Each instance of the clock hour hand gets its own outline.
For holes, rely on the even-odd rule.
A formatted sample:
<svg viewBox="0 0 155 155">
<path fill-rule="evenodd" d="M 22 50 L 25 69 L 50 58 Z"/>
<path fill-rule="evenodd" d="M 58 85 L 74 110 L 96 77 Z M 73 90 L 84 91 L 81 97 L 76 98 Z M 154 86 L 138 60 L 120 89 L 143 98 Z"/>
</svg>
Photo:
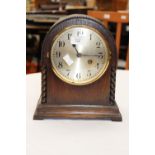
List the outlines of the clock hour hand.
<svg viewBox="0 0 155 155">
<path fill-rule="evenodd" d="M 78 51 L 76 45 L 77 44 L 72 44 L 72 45 L 75 50 L 77 54 L 77 57 L 80 57 L 81 55 Z"/>
</svg>

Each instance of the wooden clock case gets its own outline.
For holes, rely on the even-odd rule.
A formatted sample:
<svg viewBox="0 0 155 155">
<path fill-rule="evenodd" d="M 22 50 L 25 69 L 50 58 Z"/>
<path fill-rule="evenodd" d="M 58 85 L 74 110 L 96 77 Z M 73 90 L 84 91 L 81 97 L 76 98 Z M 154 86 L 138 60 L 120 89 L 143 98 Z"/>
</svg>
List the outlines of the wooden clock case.
<svg viewBox="0 0 155 155">
<path fill-rule="evenodd" d="M 115 82 L 116 76 L 117 58 L 117 54 L 114 40 L 109 31 L 103 26 L 101 22 L 95 19 L 85 15 L 73 15 L 61 20 L 51 27 L 45 38 L 42 49 L 41 56 L 42 60 L 41 64 L 42 68 L 42 84 L 41 95 L 34 115 L 34 119 L 37 120 L 53 118 L 58 118 L 65 119 L 63 118 L 72 119 L 106 119 L 114 121 L 121 121 L 122 118 L 117 105 L 115 101 Z M 74 25 L 86 25 L 92 27 L 96 29 L 103 35 L 106 40 L 108 45 L 111 52 L 111 57 L 109 65 L 106 71 L 101 78 L 91 84 L 80 86 L 71 85 L 64 82 L 57 77 L 52 70 L 52 66 L 50 58 L 50 53 L 52 45 L 53 38 L 61 31 L 65 28 Z"/>
</svg>

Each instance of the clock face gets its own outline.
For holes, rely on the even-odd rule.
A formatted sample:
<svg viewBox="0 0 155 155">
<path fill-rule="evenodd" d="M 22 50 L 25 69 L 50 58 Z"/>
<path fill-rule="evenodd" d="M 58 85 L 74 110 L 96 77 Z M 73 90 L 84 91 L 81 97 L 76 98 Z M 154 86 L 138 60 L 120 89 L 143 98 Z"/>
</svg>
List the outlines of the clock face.
<svg viewBox="0 0 155 155">
<path fill-rule="evenodd" d="M 65 82 L 75 85 L 85 85 L 93 82 L 100 78 L 103 75 L 107 68 L 109 64 L 110 52 L 107 46 L 106 42 L 100 33 L 95 29 L 85 26 L 80 26 L 76 25 L 65 29 L 56 36 L 53 41 L 50 56 L 53 70 L 58 77 Z"/>
</svg>

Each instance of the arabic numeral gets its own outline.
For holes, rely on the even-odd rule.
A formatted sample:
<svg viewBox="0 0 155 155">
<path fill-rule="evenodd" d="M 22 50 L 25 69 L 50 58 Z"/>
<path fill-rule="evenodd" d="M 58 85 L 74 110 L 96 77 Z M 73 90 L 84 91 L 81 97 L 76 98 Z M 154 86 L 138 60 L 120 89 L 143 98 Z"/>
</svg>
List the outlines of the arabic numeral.
<svg viewBox="0 0 155 155">
<path fill-rule="evenodd" d="M 96 42 L 96 48 L 100 48 L 101 46 L 101 42 Z"/>
<path fill-rule="evenodd" d="M 97 63 L 97 69 L 99 69 L 99 63 Z"/>
<path fill-rule="evenodd" d="M 68 39 L 69 41 L 72 35 L 71 33 L 68 33 Z"/>
<path fill-rule="evenodd" d="M 65 42 L 63 41 L 59 41 L 58 45 L 60 46 L 58 47 L 64 47 L 65 46 Z"/>
<path fill-rule="evenodd" d="M 89 77 L 92 75 L 89 69 L 87 75 Z"/>
<path fill-rule="evenodd" d="M 83 35 L 85 33 L 81 30 L 79 30 L 78 32 L 77 30 L 77 35 L 78 37 Z"/>
<path fill-rule="evenodd" d="M 77 73 L 76 76 L 77 79 L 81 79 L 81 74 L 79 73 Z"/>
<path fill-rule="evenodd" d="M 103 59 L 103 55 L 99 55 L 98 58 Z"/>
<path fill-rule="evenodd" d="M 63 66 L 62 62 L 59 62 L 58 67 L 60 70 Z"/>
<path fill-rule="evenodd" d="M 59 58 L 60 58 L 61 54 L 60 52 L 56 51 L 56 57 Z"/>
<path fill-rule="evenodd" d="M 69 77 L 71 71 L 68 69 L 66 69 L 67 75 Z"/>
<path fill-rule="evenodd" d="M 90 34 L 90 40 L 92 40 L 92 34 Z"/>
</svg>

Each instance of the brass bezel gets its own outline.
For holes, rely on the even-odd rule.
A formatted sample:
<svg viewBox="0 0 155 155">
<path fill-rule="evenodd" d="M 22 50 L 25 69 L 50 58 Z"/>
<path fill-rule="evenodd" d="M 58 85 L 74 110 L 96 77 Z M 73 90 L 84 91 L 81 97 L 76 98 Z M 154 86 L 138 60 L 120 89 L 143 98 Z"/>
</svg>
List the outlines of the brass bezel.
<svg viewBox="0 0 155 155">
<path fill-rule="evenodd" d="M 106 40 L 102 34 L 96 29 L 87 25 L 71 25 L 73 26 L 69 26 L 65 28 L 56 35 L 53 40 L 51 46 L 50 54 L 50 58 L 52 66 L 52 69 L 56 76 L 64 82 L 65 82 L 72 85 L 81 86 L 90 84 L 96 81 L 104 74 L 107 69 L 108 68 L 111 56 L 111 52 L 108 46 L 108 44 Z M 96 76 L 90 79 L 82 81 L 74 81 L 67 78 L 61 74 L 60 73 L 56 68 L 54 68 L 53 62 L 51 58 L 52 48 L 55 41 L 58 37 L 60 34 L 69 29 L 74 28 L 76 27 L 80 27 L 84 28 L 83 27 L 91 30 L 96 32 L 103 40 L 105 43 L 108 55 L 107 56 L 106 62 L 105 62 L 106 64 L 105 65 Z"/>
</svg>

